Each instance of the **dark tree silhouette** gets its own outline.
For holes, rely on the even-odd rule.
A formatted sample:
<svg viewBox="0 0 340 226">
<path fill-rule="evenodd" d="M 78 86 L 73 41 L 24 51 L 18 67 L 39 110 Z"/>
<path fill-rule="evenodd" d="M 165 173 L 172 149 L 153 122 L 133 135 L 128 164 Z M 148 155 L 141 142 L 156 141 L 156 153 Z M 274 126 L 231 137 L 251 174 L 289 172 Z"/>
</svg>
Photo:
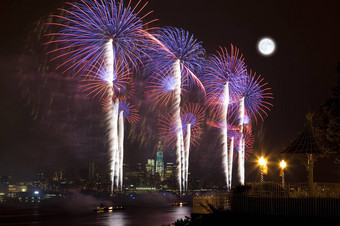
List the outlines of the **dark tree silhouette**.
<svg viewBox="0 0 340 226">
<path fill-rule="evenodd" d="M 338 81 L 337 85 L 333 89 L 333 96 L 329 99 L 324 104 L 320 106 L 318 113 L 316 115 L 316 124 L 315 131 L 318 139 L 326 152 L 330 155 L 335 156 L 336 162 L 340 163 L 340 61 L 338 64 L 337 70 L 339 74 Z"/>
</svg>

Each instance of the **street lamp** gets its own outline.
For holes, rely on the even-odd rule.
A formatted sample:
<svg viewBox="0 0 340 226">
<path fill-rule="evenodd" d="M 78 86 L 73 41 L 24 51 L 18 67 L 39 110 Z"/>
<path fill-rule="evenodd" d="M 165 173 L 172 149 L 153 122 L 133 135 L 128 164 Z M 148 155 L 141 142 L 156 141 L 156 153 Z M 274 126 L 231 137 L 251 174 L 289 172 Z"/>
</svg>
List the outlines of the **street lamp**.
<svg viewBox="0 0 340 226">
<path fill-rule="evenodd" d="M 261 181 L 262 183 L 264 179 L 263 178 L 263 174 L 266 173 L 267 169 L 266 167 L 267 161 L 267 160 L 263 158 L 265 157 L 262 157 L 259 159 L 259 163 L 261 171 Z"/>
<path fill-rule="evenodd" d="M 285 161 L 283 159 L 280 163 L 281 171 L 280 170 L 280 175 L 282 178 L 282 187 L 284 187 L 284 169 L 286 166 L 287 165 Z"/>
</svg>

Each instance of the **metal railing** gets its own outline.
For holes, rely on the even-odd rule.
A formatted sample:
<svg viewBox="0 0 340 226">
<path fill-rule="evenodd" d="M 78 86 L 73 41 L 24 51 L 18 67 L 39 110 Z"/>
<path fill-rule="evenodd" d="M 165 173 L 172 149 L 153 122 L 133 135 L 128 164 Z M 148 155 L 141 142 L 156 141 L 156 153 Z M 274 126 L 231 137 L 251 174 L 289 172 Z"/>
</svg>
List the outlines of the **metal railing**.
<svg viewBox="0 0 340 226">
<path fill-rule="evenodd" d="M 210 213 L 217 210 L 228 210 L 237 213 L 260 214 L 291 216 L 311 216 L 334 217 L 340 217 L 340 184 L 330 183 L 314 183 L 313 197 L 309 192 L 309 188 L 307 183 L 286 184 L 283 187 L 281 184 L 270 182 L 265 183 L 250 183 L 243 187 L 235 187 L 232 192 L 226 193 L 215 193 L 215 195 L 194 197 L 193 200 L 193 213 L 199 213 L 203 214 Z"/>
</svg>

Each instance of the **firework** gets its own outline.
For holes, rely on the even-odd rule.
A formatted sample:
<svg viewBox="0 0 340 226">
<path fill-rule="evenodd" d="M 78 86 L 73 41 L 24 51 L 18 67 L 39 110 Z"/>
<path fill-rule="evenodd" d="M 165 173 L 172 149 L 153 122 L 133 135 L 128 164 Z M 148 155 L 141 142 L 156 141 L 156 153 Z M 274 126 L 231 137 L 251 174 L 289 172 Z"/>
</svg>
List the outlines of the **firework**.
<svg viewBox="0 0 340 226">
<path fill-rule="evenodd" d="M 181 119 L 183 131 L 183 136 L 186 137 L 188 132 L 187 125 L 191 124 L 191 134 L 190 141 L 191 145 L 195 146 L 197 145 L 201 135 L 201 131 L 204 118 L 204 112 L 201 106 L 197 104 L 192 104 L 190 103 L 181 108 Z M 159 125 L 159 129 L 161 137 L 164 141 L 166 145 L 170 146 L 174 146 L 176 143 L 176 136 L 178 132 L 178 128 L 174 119 L 176 118 L 174 113 L 168 113 L 160 117 Z"/>
<path fill-rule="evenodd" d="M 173 113 L 162 116 L 160 121 L 159 128 L 161 137 L 167 145 L 175 146 L 177 141 L 179 132 L 182 135 L 183 143 L 182 145 L 183 151 L 179 153 L 182 160 L 181 174 L 181 185 L 185 191 L 188 187 L 188 184 L 189 154 L 191 145 L 197 145 L 201 135 L 202 131 L 202 126 L 204 118 L 204 110 L 200 105 L 196 104 L 190 104 L 190 103 L 181 108 L 181 115 L 182 131 L 177 131 L 181 129 L 176 125 L 176 115 Z"/>
<path fill-rule="evenodd" d="M 200 138 L 201 132 L 201 126 L 203 121 L 204 115 L 204 114 L 203 108 L 196 104 L 196 105 L 188 104 L 183 107 L 181 116 L 183 132 L 184 140 L 184 159 L 183 163 L 184 167 L 183 172 L 184 186 L 183 186 L 186 191 L 188 188 L 188 179 L 189 159 L 190 146 L 191 142 L 194 145 L 198 144 L 198 139 Z"/>
<path fill-rule="evenodd" d="M 138 10 L 139 4 L 132 8 L 130 1 L 125 8 L 123 1 L 107 0 L 82 0 L 78 3 L 71 3 L 67 2 L 68 9 L 58 9 L 61 15 L 51 15 L 55 21 L 46 24 L 51 26 L 55 26 L 60 29 L 55 33 L 45 34 L 52 39 L 44 44 L 56 46 L 53 50 L 46 53 L 52 57 L 51 62 L 60 59 L 63 61 L 57 68 L 64 68 L 64 72 L 71 70 L 73 75 L 81 75 L 85 73 L 102 59 L 112 58 L 117 58 L 127 64 L 132 65 L 135 69 L 141 61 L 141 56 L 146 54 L 144 51 L 146 42 L 150 41 L 147 33 L 143 28 L 143 23 L 142 18 L 149 14 L 144 15 L 139 15 L 146 4 L 141 6 Z M 108 46 L 113 49 L 111 56 L 108 58 Z M 112 64 L 112 61 L 106 61 L 105 64 Z"/>
<path fill-rule="evenodd" d="M 238 165 L 238 171 L 239 181 L 241 185 L 244 185 L 245 179 L 245 172 L 244 168 L 245 168 L 244 162 L 245 146 L 244 142 L 245 142 L 243 131 L 244 125 L 245 111 L 244 102 L 244 98 L 243 96 L 240 100 L 239 107 L 239 121 L 240 133 L 239 146 Z"/>
<path fill-rule="evenodd" d="M 216 113 L 221 113 L 226 105 L 236 102 L 238 98 L 237 94 L 239 93 L 240 85 L 241 78 L 246 75 L 246 67 L 242 53 L 240 56 L 238 48 L 231 45 L 231 50 L 230 52 L 225 48 L 220 47 L 220 50 L 215 54 L 211 55 L 205 63 L 204 73 L 201 74 L 201 79 L 205 87 L 206 91 L 206 99 L 208 104 L 216 109 Z"/>
<path fill-rule="evenodd" d="M 205 51 L 200 43 L 188 32 L 182 29 L 170 27 L 166 27 L 159 30 L 154 35 L 161 44 L 161 48 L 151 56 L 155 60 L 149 66 L 151 70 L 156 72 L 150 77 L 152 81 L 150 86 L 153 90 L 151 95 L 154 99 L 159 97 L 160 103 L 167 103 L 172 102 L 174 114 L 174 119 L 176 127 L 176 150 L 178 166 L 178 179 L 180 195 L 185 188 L 183 185 L 183 170 L 185 166 L 185 162 L 183 162 L 184 150 L 184 144 L 183 129 L 181 119 L 180 107 L 181 103 L 181 94 L 185 86 L 189 88 L 196 84 L 204 91 L 204 87 L 196 75 L 201 69 L 204 58 L 203 59 Z"/>
<path fill-rule="evenodd" d="M 77 3 L 67 3 L 69 9 L 60 9 L 61 15 L 52 15 L 54 21 L 48 25 L 55 26 L 59 28 L 58 32 L 45 35 L 51 39 L 44 44 L 54 46 L 53 50 L 46 53 L 51 56 L 51 61 L 61 61 L 57 68 L 63 68 L 64 73 L 70 71 L 73 76 L 83 76 L 84 80 L 83 90 L 94 96 L 100 96 L 100 100 L 105 99 L 105 106 L 108 110 L 106 115 L 109 134 L 109 146 L 111 157 L 112 183 L 111 188 L 112 193 L 114 184 L 114 178 L 116 175 L 116 183 L 122 190 L 122 163 L 123 155 L 122 148 L 124 132 L 123 119 L 128 113 L 130 109 L 120 110 L 124 100 L 122 97 L 126 97 L 127 89 L 129 83 L 130 71 L 138 69 L 138 66 L 143 64 L 142 59 L 146 54 L 145 49 L 148 41 L 152 41 L 147 31 L 143 29 L 143 24 L 142 19 L 150 13 L 144 15 L 140 15 L 146 4 L 140 6 L 138 1 L 137 6 L 131 6 L 130 0 L 125 8 L 123 1 L 107 0 L 81 0 Z"/>
<path fill-rule="evenodd" d="M 159 42 L 157 51 L 149 52 L 154 62 L 147 66 L 153 71 L 156 71 L 160 69 L 168 71 L 174 68 L 174 65 L 178 59 L 181 73 L 181 87 L 191 88 L 194 85 L 198 85 L 203 91 L 204 89 L 202 84 L 198 78 L 197 79 L 197 74 L 201 71 L 204 60 L 204 56 L 205 52 L 204 48 L 202 47 L 202 43 L 197 41 L 189 32 L 184 30 L 184 29 L 172 27 L 165 27 L 156 31 L 154 36 Z"/>
<path fill-rule="evenodd" d="M 249 159 L 248 158 L 253 151 L 253 147 L 255 140 L 253 132 L 252 134 L 251 124 L 246 124 L 248 125 L 244 125 L 244 132 L 243 134 L 245 142 L 245 159 Z M 241 135 L 238 127 L 234 127 L 234 128 L 228 130 L 228 137 L 234 139 L 234 149 L 235 151 L 232 159 L 234 159 L 234 160 L 239 157 L 238 156 L 239 152 L 238 152 Z M 231 140 L 229 140 L 228 144 L 231 145 Z"/>
<path fill-rule="evenodd" d="M 82 76 L 82 80 L 81 90 L 94 98 L 98 96 L 100 101 L 106 98 L 109 90 L 113 90 L 113 99 L 126 100 L 130 98 L 135 92 L 135 87 L 131 77 L 131 72 L 127 66 L 127 65 L 120 63 L 116 61 L 114 69 L 112 73 L 115 77 L 110 79 L 108 75 L 109 74 L 106 67 L 99 69 L 95 65 L 93 66 L 95 69 L 88 72 L 86 75 Z"/>
<path fill-rule="evenodd" d="M 272 93 L 269 92 L 271 88 L 266 88 L 267 83 L 263 83 L 263 79 L 259 75 L 257 78 L 256 73 L 253 74 L 251 70 L 250 70 L 246 77 L 242 77 L 240 84 L 241 88 L 238 94 L 240 96 L 239 109 L 239 123 L 241 138 L 239 142 L 239 150 L 238 163 L 239 171 L 239 182 L 244 185 L 245 179 L 244 161 L 245 155 L 245 146 L 244 129 L 244 125 L 250 123 L 254 121 L 258 123 L 258 116 L 263 120 L 272 105 L 267 99 L 272 99 Z"/>
<path fill-rule="evenodd" d="M 113 103 L 111 99 L 113 98 L 109 97 L 103 100 L 103 104 L 104 108 L 107 112 L 109 127 L 108 125 L 109 133 L 109 141 L 112 152 L 111 157 L 112 185 L 111 189 L 113 189 L 115 184 L 121 191 L 123 186 L 123 171 L 124 143 L 124 123 L 125 119 L 128 123 L 136 123 L 140 118 L 136 109 L 134 109 L 134 106 L 129 103 L 125 100 L 120 101 L 117 97 Z"/>
<path fill-rule="evenodd" d="M 149 76 L 147 80 L 146 89 L 146 95 L 152 100 L 154 104 L 162 106 L 167 106 L 172 104 L 175 100 L 176 81 L 174 76 L 173 76 L 171 72 L 167 71 L 170 68 L 163 67 L 162 68 L 156 69 L 156 70 L 153 75 Z"/>
<path fill-rule="evenodd" d="M 123 0 L 80 0 L 76 3 L 66 3 L 69 9 L 59 9 L 61 15 L 52 15 L 53 21 L 47 25 L 58 27 L 58 31 L 46 35 L 49 40 L 44 44 L 55 47 L 48 54 L 52 60 L 59 64 L 57 68 L 63 69 L 63 73 L 69 73 L 82 78 L 82 90 L 102 101 L 106 113 L 111 159 L 112 182 L 111 193 L 116 183 L 118 189 L 122 190 L 123 183 L 124 131 L 124 120 L 133 123 L 139 121 L 139 115 L 127 101 L 134 92 L 132 76 L 142 66 L 147 75 L 147 95 L 158 105 L 172 107 L 172 112 L 163 117 L 160 122 L 160 133 L 168 145 L 175 145 L 178 164 L 178 179 L 180 194 L 188 188 L 188 173 L 190 145 L 197 145 L 200 135 L 203 111 L 195 105 L 190 105 L 180 108 L 184 105 L 182 98 L 184 92 L 189 92 L 195 86 L 199 87 L 205 95 L 208 104 L 213 110 L 214 125 L 221 129 L 223 149 L 223 162 L 227 186 L 230 190 L 234 147 L 237 151 L 240 182 L 244 185 L 244 159 L 247 154 L 248 146 L 253 142 L 249 133 L 253 121 L 258 123 L 258 118 L 263 120 L 272 105 L 268 101 L 272 95 L 261 77 L 247 71 L 243 56 L 233 44 L 229 53 L 226 48 L 221 48 L 205 62 L 205 51 L 202 46 L 190 33 L 182 29 L 171 27 L 162 28 L 151 34 L 149 30 L 154 29 L 142 30 L 149 23 L 143 24 L 143 20 L 149 13 L 141 16 L 141 12 L 147 4 L 141 5 L 139 0 L 136 6 L 131 6 L 131 0 L 125 7 Z M 197 74 L 202 74 L 203 83 L 198 79 Z M 237 136 L 232 132 L 228 135 L 228 130 L 237 131 Z"/>
<path fill-rule="evenodd" d="M 244 97 L 244 101 L 245 113 L 249 121 L 258 123 L 258 116 L 263 122 L 265 116 L 268 116 L 268 112 L 273 105 L 268 101 L 274 98 L 270 88 L 266 87 L 268 84 L 263 82 L 261 75 L 257 76 L 256 73 L 250 70 L 247 72 L 247 76 L 242 77 L 240 81 L 240 85 L 242 88 L 240 89 L 238 94 L 241 98 Z"/>
<path fill-rule="evenodd" d="M 235 104 L 238 99 L 238 95 L 240 87 L 240 81 L 246 74 L 246 67 L 244 62 L 243 55 L 239 55 L 239 50 L 231 44 L 231 50 L 229 53 L 226 48 L 220 47 L 220 50 L 215 54 L 210 56 L 205 65 L 204 73 L 202 73 L 202 79 L 206 89 L 206 98 L 208 105 L 212 107 L 215 113 L 213 117 L 218 123 L 213 123 L 220 128 L 222 137 L 223 153 L 222 151 L 223 165 L 227 187 L 229 190 L 231 187 L 231 174 L 232 166 L 231 168 L 232 160 L 230 159 L 231 154 L 229 152 L 233 151 L 233 148 L 228 150 L 228 128 L 233 124 L 232 120 L 236 109 Z M 228 115 L 229 108 L 232 110 Z"/>
<path fill-rule="evenodd" d="M 134 123 L 138 121 L 139 120 L 139 116 L 137 112 L 138 111 L 134 109 L 132 105 L 125 101 L 121 102 L 120 102 L 118 109 L 119 118 L 118 119 L 118 158 L 116 161 L 117 168 L 116 173 L 117 171 L 116 178 L 116 183 L 118 187 L 122 190 L 123 184 L 123 167 L 124 147 L 124 122 L 125 118 L 129 123 Z"/>
</svg>

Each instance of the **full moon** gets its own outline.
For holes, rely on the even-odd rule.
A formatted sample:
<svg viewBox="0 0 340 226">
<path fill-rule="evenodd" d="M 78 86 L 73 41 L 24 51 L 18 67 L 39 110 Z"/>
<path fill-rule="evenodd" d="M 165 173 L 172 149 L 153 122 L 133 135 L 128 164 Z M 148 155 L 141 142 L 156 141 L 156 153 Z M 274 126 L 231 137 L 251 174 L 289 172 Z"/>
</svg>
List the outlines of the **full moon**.
<svg viewBox="0 0 340 226">
<path fill-rule="evenodd" d="M 272 54 L 275 50 L 275 43 L 272 39 L 268 38 L 262 38 L 258 43 L 258 50 L 259 50 L 261 54 L 266 55 L 267 55 L 267 56 Z"/>
</svg>

